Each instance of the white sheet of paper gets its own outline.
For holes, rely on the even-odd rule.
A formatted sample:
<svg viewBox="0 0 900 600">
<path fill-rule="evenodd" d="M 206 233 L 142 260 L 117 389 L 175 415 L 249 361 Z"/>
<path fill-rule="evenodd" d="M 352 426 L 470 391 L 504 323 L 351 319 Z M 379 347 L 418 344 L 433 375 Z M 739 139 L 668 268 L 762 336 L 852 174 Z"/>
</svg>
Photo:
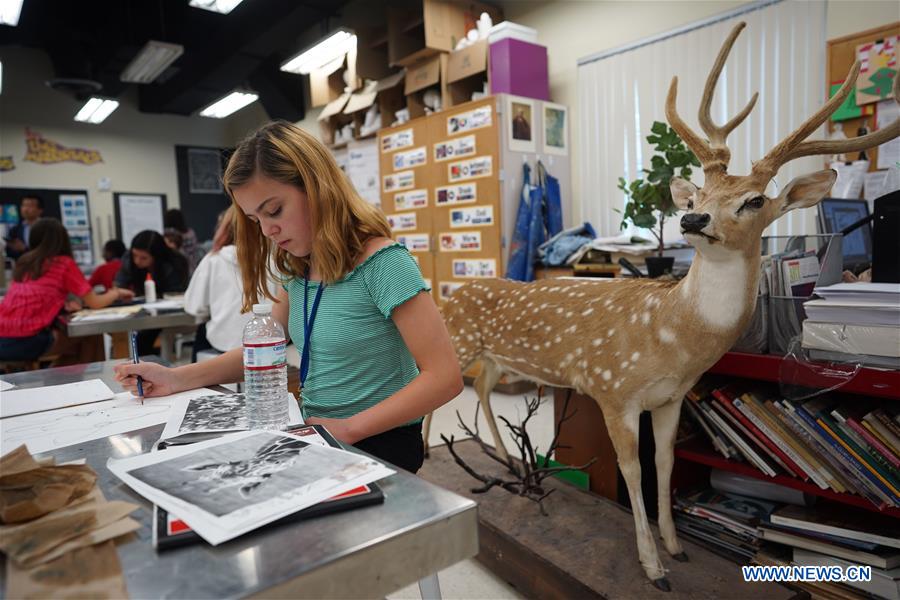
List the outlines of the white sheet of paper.
<svg viewBox="0 0 900 600">
<path fill-rule="evenodd" d="M 24 389 L 12 391 L 5 394 L 0 402 L 0 418 L 6 418 L 33 413 L 54 410 L 66 407 L 92 403 L 112 399 L 114 395 L 111 389 L 100 379 L 93 379 L 84 381 L 67 384 Z"/>
<path fill-rule="evenodd" d="M 864 198 L 870 202 L 878 198 L 887 193 L 886 180 L 889 171 L 875 171 L 866 173 L 864 177 Z"/>
<path fill-rule="evenodd" d="M 287 449 L 300 437 L 277 431 L 251 431 L 228 434 L 216 439 L 120 459 L 108 459 L 107 468 L 138 493 L 181 519 L 210 544 L 216 545 L 358 486 L 384 478 L 396 472 L 376 460 L 342 450 L 310 444 L 299 451 Z M 159 485 L 150 484 L 147 480 L 160 480 Z"/>
<path fill-rule="evenodd" d="M 900 162 L 900 138 L 896 138 L 878 146 L 877 169 L 888 169 Z M 887 126 L 900 117 L 900 106 L 892 98 L 878 102 L 876 111 L 877 115 L 876 120 L 876 126 L 879 130 Z"/>
<path fill-rule="evenodd" d="M 182 300 L 165 299 L 152 302 L 146 302 L 140 305 L 143 309 L 148 310 L 152 309 L 165 310 L 183 308 L 184 304 L 183 298 Z"/>
<path fill-rule="evenodd" d="M 181 398 L 211 395 L 220 393 L 203 387 L 163 397 L 145 399 L 143 406 L 138 398 L 127 392 L 115 394 L 113 399 L 81 406 L 72 406 L 56 410 L 17 416 L 0 420 L 0 454 L 4 454 L 24 443 L 32 454 L 98 439 L 164 423 L 168 420 L 173 403 Z"/>
<path fill-rule="evenodd" d="M 0 391 L 6 391 L 15 387 L 15 385 L 11 383 L 1 380 L 0 381 Z"/>
</svg>

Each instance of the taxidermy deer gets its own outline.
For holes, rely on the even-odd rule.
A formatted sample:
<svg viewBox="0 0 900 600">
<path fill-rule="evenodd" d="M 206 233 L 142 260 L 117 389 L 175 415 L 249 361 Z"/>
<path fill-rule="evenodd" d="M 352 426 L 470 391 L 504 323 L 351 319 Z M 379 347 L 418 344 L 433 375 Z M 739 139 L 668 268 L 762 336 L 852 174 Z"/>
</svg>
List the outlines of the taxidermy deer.
<svg viewBox="0 0 900 600">
<path fill-rule="evenodd" d="M 680 220 L 682 232 L 697 251 L 687 276 L 677 283 L 642 279 L 587 281 L 550 279 L 527 283 L 498 279 L 468 284 L 455 292 L 442 309 L 462 369 L 479 359 L 484 367 L 474 384 L 500 456 L 507 458 L 489 403 L 490 392 L 504 372 L 550 386 L 572 388 L 595 399 L 603 413 L 632 504 L 640 563 L 655 587 L 668 591 L 669 585 L 650 530 L 641 493 L 638 435 L 639 413 L 651 411 L 656 450 L 659 528 L 665 549 L 678 561 L 688 560 L 678 540 L 671 513 L 670 488 L 674 441 L 683 396 L 730 347 L 744 330 L 755 309 L 761 254 L 761 235 L 768 225 L 790 210 L 814 206 L 829 192 L 837 174 L 830 169 L 795 178 L 774 198 L 763 193 L 781 166 L 798 157 L 857 151 L 883 143 L 900 135 L 900 120 L 866 136 L 832 141 L 803 141 L 837 109 L 855 86 L 860 64 L 854 64 L 841 89 L 823 107 L 752 166 L 749 176 L 728 175 L 730 152 L 724 140 L 751 112 L 758 94 L 733 118 L 721 127 L 711 120 L 710 107 L 717 80 L 732 46 L 745 24 L 733 28 L 719 53 L 707 79 L 699 109 L 699 121 L 706 139 L 689 128 L 676 111 L 677 76 L 671 82 L 665 108 L 668 122 L 700 160 L 706 179 L 703 189 L 676 177 L 670 185 L 675 204 L 687 213 Z M 892 89 L 899 100 L 897 78 Z"/>
</svg>

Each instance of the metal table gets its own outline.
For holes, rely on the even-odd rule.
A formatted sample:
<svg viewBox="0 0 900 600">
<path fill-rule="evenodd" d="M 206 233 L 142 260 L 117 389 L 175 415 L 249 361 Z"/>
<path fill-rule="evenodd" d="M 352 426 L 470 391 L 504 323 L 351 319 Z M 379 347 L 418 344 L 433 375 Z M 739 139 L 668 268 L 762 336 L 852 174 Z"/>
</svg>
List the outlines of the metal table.
<svg viewBox="0 0 900 600">
<path fill-rule="evenodd" d="M 478 553 L 476 503 L 402 471 L 379 482 L 385 494 L 385 503 L 303 521 L 261 529 L 216 547 L 201 543 L 157 553 L 151 546 L 151 505 L 116 478 L 104 467 L 108 457 L 120 458 L 147 452 L 163 430 L 161 425 L 45 453 L 63 461 L 84 458 L 97 471 L 99 484 L 109 500 L 119 499 L 141 504 L 144 508 L 131 515 L 142 524 L 136 538 L 117 547 L 129 594 L 134 598 L 178 597 L 187 598 L 228 598 L 258 595 L 268 598 L 334 598 L 381 597 Z M 101 377 L 114 391 L 122 389 L 111 379 L 113 361 L 4 376 L 5 380 L 23 388 Z M 0 574 L 0 589 L 5 588 L 5 567 Z"/>
<path fill-rule="evenodd" d="M 161 329 L 160 338 L 160 343 L 162 358 L 168 361 L 173 361 L 174 336 L 176 329 L 189 326 L 195 326 L 203 323 L 206 319 L 189 314 L 182 310 L 174 310 L 158 311 L 152 309 L 124 317 L 104 320 L 74 321 L 67 321 L 67 332 L 70 337 L 78 337 L 108 333 Z"/>
</svg>

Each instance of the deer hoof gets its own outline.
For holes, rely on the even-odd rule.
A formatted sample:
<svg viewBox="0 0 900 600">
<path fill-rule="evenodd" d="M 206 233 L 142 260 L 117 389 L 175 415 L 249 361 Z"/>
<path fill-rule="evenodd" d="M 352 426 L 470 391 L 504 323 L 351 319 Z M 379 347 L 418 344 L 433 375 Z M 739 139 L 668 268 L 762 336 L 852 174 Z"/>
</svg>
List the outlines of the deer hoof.
<svg viewBox="0 0 900 600">
<path fill-rule="evenodd" d="M 686 553 L 682 551 L 674 555 L 672 555 L 672 558 L 679 562 L 689 562 L 689 558 L 686 554 Z"/>
<path fill-rule="evenodd" d="M 653 585 L 660 590 L 666 592 L 670 592 L 671 588 L 670 584 L 665 577 L 661 577 L 652 581 Z"/>
</svg>

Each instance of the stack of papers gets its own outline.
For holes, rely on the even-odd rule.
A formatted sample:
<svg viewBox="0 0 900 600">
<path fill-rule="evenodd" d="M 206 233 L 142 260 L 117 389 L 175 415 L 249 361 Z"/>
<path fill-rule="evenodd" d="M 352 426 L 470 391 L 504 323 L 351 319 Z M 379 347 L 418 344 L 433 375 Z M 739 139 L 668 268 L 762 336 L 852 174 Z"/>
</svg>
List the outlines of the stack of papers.
<svg viewBox="0 0 900 600">
<path fill-rule="evenodd" d="M 844 362 L 857 362 L 871 366 L 900 369 L 900 284 L 886 283 L 843 283 L 816 289 L 815 294 L 821 298 L 805 302 L 807 318 L 803 328 L 803 347 L 809 350 L 811 358 Z"/>
</svg>

